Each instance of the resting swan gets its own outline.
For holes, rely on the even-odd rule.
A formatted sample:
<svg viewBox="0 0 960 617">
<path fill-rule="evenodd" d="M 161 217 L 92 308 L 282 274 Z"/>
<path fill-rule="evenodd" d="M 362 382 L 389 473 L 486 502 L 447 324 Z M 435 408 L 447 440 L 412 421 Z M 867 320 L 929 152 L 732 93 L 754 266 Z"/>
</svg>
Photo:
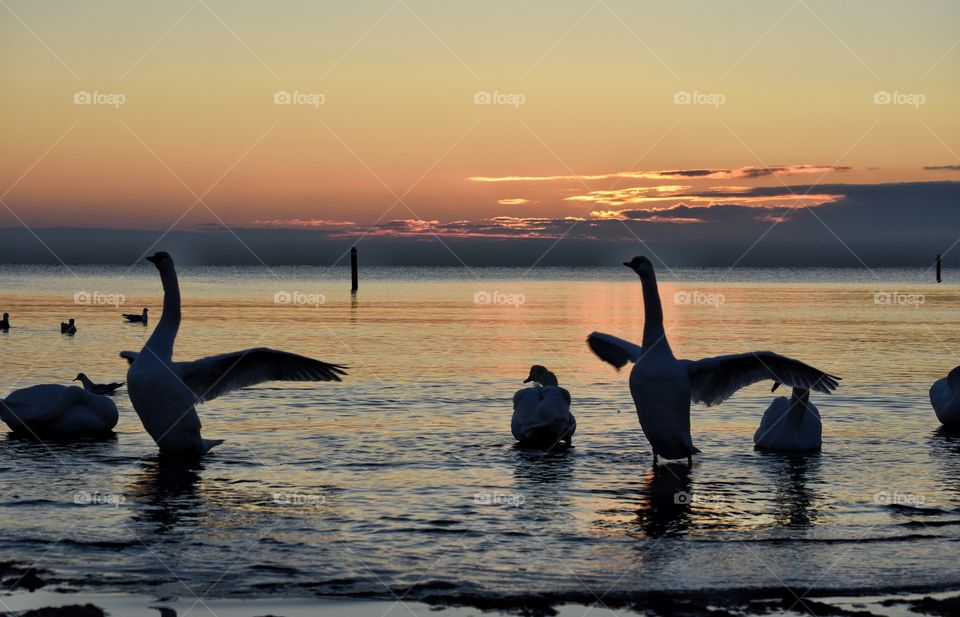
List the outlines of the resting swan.
<svg viewBox="0 0 960 617">
<path fill-rule="evenodd" d="M 571 397 L 566 389 L 559 387 L 557 377 L 543 366 L 533 365 L 524 383 L 536 382 L 534 386 L 517 391 L 513 397 L 514 411 L 511 423 L 511 429 L 514 437 L 523 445 L 541 448 L 549 450 L 564 440 L 567 446 L 572 445 L 572 437 L 576 429 L 576 420 L 570 411 Z"/>
<path fill-rule="evenodd" d="M 946 378 L 936 381 L 930 389 L 929 394 L 931 403 L 940 422 L 945 425 L 960 425 L 960 365 L 951 371 Z"/>
<path fill-rule="evenodd" d="M 300 381 L 340 381 L 340 376 L 346 374 L 343 366 L 323 362 L 295 354 L 264 348 L 257 348 L 214 356 L 190 362 L 177 362 L 172 359 L 174 344 L 181 320 L 180 293 L 173 259 L 165 251 L 146 258 L 155 265 L 160 273 L 164 294 L 162 317 L 140 353 L 125 351 L 119 354 L 128 360 L 127 386 L 129 397 L 144 427 L 157 444 L 161 452 L 199 457 L 223 441 L 202 439 L 201 424 L 195 406 L 237 389 L 273 380 Z"/>
<path fill-rule="evenodd" d="M 636 257 L 624 265 L 634 270 L 641 279 L 645 314 L 642 347 L 610 335 L 594 332 L 586 339 L 589 346 L 599 358 L 619 369 L 629 362 L 635 363 L 630 376 L 630 388 L 642 429 L 653 449 L 655 465 L 660 455 L 668 459 L 686 458 L 692 466 L 692 455 L 700 451 L 693 446 L 690 430 L 690 401 L 703 403 L 709 406 L 721 403 L 741 388 L 766 379 L 771 379 L 794 387 L 828 393 L 838 387 L 837 378 L 798 361 L 770 352 L 752 352 L 691 361 L 675 358 L 666 337 L 663 322 L 663 312 L 653 265 L 644 257 Z"/>
<path fill-rule="evenodd" d="M 781 396 L 774 399 L 762 417 L 760 425 L 755 433 L 754 438 L 756 448 L 772 450 L 819 450 L 822 445 L 822 426 L 819 410 L 809 400 L 809 390 L 795 387 L 790 398 Z M 779 384 L 775 384 L 772 390 L 775 390 Z"/>
<path fill-rule="evenodd" d="M 107 397 L 90 393 L 79 387 L 54 384 L 41 384 L 13 391 L 8 397 L 0 401 L 0 417 L 14 433 L 26 434 L 31 436 L 60 438 L 102 435 L 111 431 L 117 423 L 119 414 L 116 405 Z"/>
</svg>

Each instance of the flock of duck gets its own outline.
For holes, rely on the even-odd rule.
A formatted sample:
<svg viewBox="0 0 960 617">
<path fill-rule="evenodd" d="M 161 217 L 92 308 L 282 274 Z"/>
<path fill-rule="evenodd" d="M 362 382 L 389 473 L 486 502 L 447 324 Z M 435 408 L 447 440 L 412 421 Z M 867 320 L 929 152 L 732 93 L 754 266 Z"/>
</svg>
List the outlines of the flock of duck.
<svg viewBox="0 0 960 617">
<path fill-rule="evenodd" d="M 181 319 L 181 300 L 177 272 L 170 254 L 159 252 L 147 258 L 159 271 L 164 294 L 162 316 L 141 351 L 120 351 L 129 364 L 125 383 L 94 384 L 83 372 L 75 378 L 83 387 L 43 384 L 16 390 L 0 402 L 0 418 L 15 432 L 39 438 L 73 439 L 110 433 L 120 418 L 111 396 L 123 385 L 145 429 L 165 455 L 200 457 L 224 440 L 203 439 L 196 406 L 241 388 L 270 381 L 340 381 L 347 367 L 269 348 L 255 348 L 186 362 L 173 360 L 173 349 Z M 618 369 L 633 363 L 629 384 L 642 431 L 652 447 L 654 459 L 688 459 L 700 452 L 693 444 L 690 428 L 690 403 L 719 404 L 745 386 L 771 379 L 774 391 L 782 384 L 792 387 L 792 397 L 777 397 L 765 412 L 753 439 L 758 448 L 780 450 L 818 450 L 821 446 L 821 423 L 819 411 L 810 401 L 810 391 L 827 394 L 837 389 L 840 378 L 796 360 L 766 350 L 694 360 L 677 359 L 670 348 L 663 322 L 663 312 L 653 265 L 643 256 L 624 263 L 640 277 L 645 315 L 641 345 L 599 331 L 588 335 L 587 345 L 600 359 Z M 512 434 L 521 445 L 548 450 L 571 445 L 576 428 L 569 392 L 560 386 L 556 375 L 542 365 L 533 365 L 525 382 L 534 384 L 515 393 L 513 400 Z M 960 425 L 960 366 L 931 386 L 929 398 L 939 420 L 946 425 Z M 148 324 L 148 308 L 140 314 L 124 314 L 126 321 Z M 77 332 L 73 318 L 60 326 L 66 335 Z M 4 312 L 0 330 L 9 331 L 9 315 Z"/>
</svg>

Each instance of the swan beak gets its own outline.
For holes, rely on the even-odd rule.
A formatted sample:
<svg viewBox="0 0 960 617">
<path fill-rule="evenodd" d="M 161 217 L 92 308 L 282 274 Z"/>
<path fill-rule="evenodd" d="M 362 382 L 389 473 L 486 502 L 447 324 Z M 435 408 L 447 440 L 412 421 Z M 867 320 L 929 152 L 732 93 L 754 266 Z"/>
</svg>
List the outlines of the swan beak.
<svg viewBox="0 0 960 617">
<path fill-rule="evenodd" d="M 629 262 L 622 262 L 622 266 L 623 265 L 627 267 L 632 267 L 631 263 Z"/>
<path fill-rule="evenodd" d="M 145 257 L 146 260 L 151 262 L 152 263 L 156 264 L 159 258 L 155 255 L 151 255 L 153 256 L 149 256 Z"/>
<path fill-rule="evenodd" d="M 532 377 L 528 377 L 522 382 L 524 383 L 528 383 L 532 381 L 533 381 L 533 379 Z"/>
</svg>

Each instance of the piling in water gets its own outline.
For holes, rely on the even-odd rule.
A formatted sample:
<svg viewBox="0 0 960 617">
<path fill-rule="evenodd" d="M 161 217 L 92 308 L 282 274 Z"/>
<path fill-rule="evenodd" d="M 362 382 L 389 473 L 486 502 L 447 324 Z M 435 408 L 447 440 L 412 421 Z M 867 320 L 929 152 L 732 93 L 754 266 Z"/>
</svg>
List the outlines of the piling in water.
<svg viewBox="0 0 960 617">
<path fill-rule="evenodd" d="M 356 292 L 358 289 L 358 267 L 357 250 L 355 247 L 351 249 L 351 262 L 352 292 Z"/>
<path fill-rule="evenodd" d="M 937 283 L 942 282 L 941 273 L 941 255 L 938 254 L 936 258 L 936 279 Z"/>
</svg>

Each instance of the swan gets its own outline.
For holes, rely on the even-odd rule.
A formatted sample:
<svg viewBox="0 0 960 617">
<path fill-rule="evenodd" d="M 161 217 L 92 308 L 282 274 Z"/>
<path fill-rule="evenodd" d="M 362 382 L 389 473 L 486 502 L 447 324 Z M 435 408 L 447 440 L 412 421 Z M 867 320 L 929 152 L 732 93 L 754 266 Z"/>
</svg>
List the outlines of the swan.
<svg viewBox="0 0 960 617">
<path fill-rule="evenodd" d="M 109 433 L 117 423 L 119 414 L 116 405 L 107 397 L 90 393 L 79 387 L 54 384 L 41 384 L 14 391 L 0 402 L 0 417 L 14 433 L 52 437 L 82 437 Z"/>
<path fill-rule="evenodd" d="M 629 362 L 634 363 L 629 382 L 642 431 L 652 446 L 655 466 L 659 456 L 669 459 L 687 458 L 688 465 L 692 466 L 692 455 L 700 452 L 692 443 L 690 428 L 690 401 L 703 403 L 709 406 L 721 403 L 741 388 L 766 379 L 771 379 L 794 387 L 828 393 L 837 387 L 839 378 L 792 359 L 767 351 L 729 355 L 692 361 L 676 359 L 671 349 L 663 326 L 663 312 L 653 266 L 646 257 L 635 257 L 624 265 L 635 271 L 641 281 L 645 316 L 641 346 L 607 334 L 594 332 L 587 339 L 588 346 L 601 359 L 619 370 Z"/>
<path fill-rule="evenodd" d="M 97 384 L 91 381 L 85 373 L 79 373 L 73 381 L 81 381 L 84 390 L 95 394 L 104 395 L 108 395 L 112 394 L 118 389 L 123 386 L 125 382 L 112 382 L 108 384 Z"/>
<path fill-rule="evenodd" d="M 960 365 L 951 371 L 948 376 L 935 382 L 929 390 L 930 401 L 940 422 L 945 425 L 960 425 Z"/>
<path fill-rule="evenodd" d="M 147 326 L 148 320 L 148 308 L 144 307 L 141 314 L 124 314 L 122 315 L 125 320 L 130 323 L 141 323 Z"/>
<path fill-rule="evenodd" d="M 576 429 L 576 421 L 570 410 L 571 399 L 568 390 L 559 387 L 556 375 L 540 365 L 533 365 L 524 383 L 536 382 L 534 386 L 517 391 L 513 398 L 514 411 L 511 423 L 511 429 L 514 437 L 523 445 L 538 447 L 548 450 L 564 440 L 568 446 L 572 444 L 572 437 Z"/>
<path fill-rule="evenodd" d="M 141 352 L 122 351 L 120 355 L 128 361 L 127 386 L 129 397 L 144 427 L 163 453 L 191 456 L 201 456 L 224 441 L 202 439 L 201 424 L 195 406 L 240 388 L 274 380 L 299 381 L 340 381 L 346 367 L 327 363 L 291 353 L 264 348 L 257 348 L 213 356 L 190 362 L 173 361 L 173 348 L 181 320 L 180 292 L 174 262 L 167 252 L 158 252 L 146 259 L 155 265 L 160 274 L 164 295 L 162 316 Z"/>
<path fill-rule="evenodd" d="M 61 322 L 60 327 L 61 333 L 71 335 L 76 334 L 77 330 L 75 324 L 75 319 L 70 318 L 68 322 Z"/>
<path fill-rule="evenodd" d="M 9 319 L 9 313 L 4 312 L 3 315 L 2 320 L 0 320 L 0 330 L 5 332 L 9 330 L 10 326 Z"/>
<path fill-rule="evenodd" d="M 821 431 L 822 427 L 819 410 L 809 400 L 809 389 L 794 388 L 790 398 L 781 396 L 774 399 L 762 417 L 760 425 L 754 435 L 755 448 L 771 450 L 819 450 L 822 445 Z M 775 383 L 771 391 L 776 390 L 780 383 Z"/>
</svg>

